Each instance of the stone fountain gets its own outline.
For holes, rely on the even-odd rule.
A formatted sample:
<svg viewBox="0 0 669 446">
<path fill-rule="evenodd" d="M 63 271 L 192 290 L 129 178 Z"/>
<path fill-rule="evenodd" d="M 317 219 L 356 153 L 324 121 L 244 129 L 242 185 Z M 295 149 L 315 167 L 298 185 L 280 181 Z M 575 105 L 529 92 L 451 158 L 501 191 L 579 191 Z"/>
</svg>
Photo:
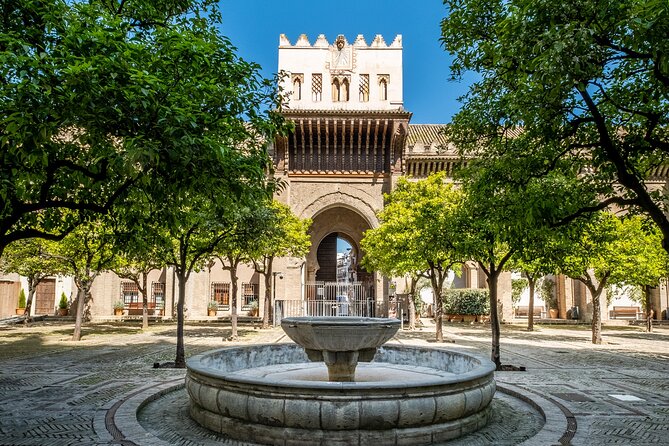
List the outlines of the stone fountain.
<svg viewBox="0 0 669 446">
<path fill-rule="evenodd" d="M 394 336 L 400 325 L 399 319 L 381 318 L 341 317 L 290 317 L 282 319 L 281 326 L 285 333 L 295 342 L 303 347 L 310 361 L 323 362 L 327 365 L 329 382 L 353 382 L 358 362 L 371 362 L 378 348 Z"/>
<path fill-rule="evenodd" d="M 397 331 L 399 320 L 346 317 L 324 318 L 285 318 L 281 324 L 288 335 L 299 344 L 276 344 L 218 349 L 190 358 L 187 363 L 186 388 L 191 401 L 190 414 L 200 425 L 239 440 L 275 445 L 322 444 L 428 444 L 441 443 L 479 429 L 487 424 L 490 413 L 489 405 L 495 392 L 494 364 L 488 360 L 446 349 L 384 345 Z"/>
</svg>

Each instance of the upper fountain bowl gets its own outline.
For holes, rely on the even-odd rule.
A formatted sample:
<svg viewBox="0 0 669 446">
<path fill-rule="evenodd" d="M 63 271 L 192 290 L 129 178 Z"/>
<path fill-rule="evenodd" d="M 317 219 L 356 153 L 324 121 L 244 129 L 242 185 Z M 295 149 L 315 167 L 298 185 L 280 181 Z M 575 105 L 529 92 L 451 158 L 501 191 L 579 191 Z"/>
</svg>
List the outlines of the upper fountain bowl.
<svg viewBox="0 0 669 446">
<path fill-rule="evenodd" d="M 281 325 L 286 334 L 296 343 L 309 350 L 338 352 L 374 349 L 382 345 L 394 336 L 400 325 L 400 320 L 391 318 L 341 317 L 287 317 L 282 320 Z"/>
</svg>

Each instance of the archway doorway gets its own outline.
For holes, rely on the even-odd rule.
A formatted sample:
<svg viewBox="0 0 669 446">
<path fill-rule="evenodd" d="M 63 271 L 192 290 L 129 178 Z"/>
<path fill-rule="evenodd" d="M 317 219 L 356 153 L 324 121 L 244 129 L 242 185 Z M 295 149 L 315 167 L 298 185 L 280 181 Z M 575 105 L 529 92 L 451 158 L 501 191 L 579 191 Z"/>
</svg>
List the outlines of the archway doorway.
<svg viewBox="0 0 669 446">
<path fill-rule="evenodd" d="M 370 224 L 356 211 L 343 206 L 325 209 L 313 217 L 312 232 L 312 249 L 307 258 L 307 272 L 305 294 L 307 300 L 312 300 L 315 307 L 322 308 L 325 315 L 371 315 L 375 313 L 375 302 L 377 293 L 375 288 L 374 273 L 369 273 L 359 265 L 362 255 L 360 244 L 364 231 L 370 228 Z"/>
</svg>

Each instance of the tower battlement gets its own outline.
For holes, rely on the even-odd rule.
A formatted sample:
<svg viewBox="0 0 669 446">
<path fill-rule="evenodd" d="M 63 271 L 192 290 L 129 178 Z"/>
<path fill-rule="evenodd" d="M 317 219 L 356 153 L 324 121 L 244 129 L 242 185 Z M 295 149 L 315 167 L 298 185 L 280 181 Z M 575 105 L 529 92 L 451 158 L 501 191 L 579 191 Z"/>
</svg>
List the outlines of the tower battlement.
<svg viewBox="0 0 669 446">
<path fill-rule="evenodd" d="M 330 43 L 324 34 L 320 34 L 312 45 L 309 40 L 308 36 L 305 34 L 301 34 L 293 45 L 285 34 L 281 34 L 279 38 L 279 48 L 291 48 L 289 47 L 304 48 L 310 47 L 319 48 L 326 48 L 334 44 L 334 41 L 331 45 Z M 363 34 L 359 34 L 351 45 L 357 48 L 402 48 L 402 34 L 397 34 L 390 45 L 387 44 L 384 38 L 381 34 L 377 34 L 369 45 L 368 45 Z M 345 43 L 348 44 L 348 42 L 344 36 Z"/>
<path fill-rule="evenodd" d="M 399 33 L 389 46 L 381 34 L 376 35 L 369 45 L 363 35 L 359 34 L 352 43 L 341 33 L 331 42 L 321 33 L 312 44 L 306 34 L 301 34 L 293 44 L 284 33 L 279 36 L 278 59 L 278 70 L 289 74 L 282 82 L 283 90 L 288 93 L 285 107 L 294 110 L 348 110 L 352 111 L 369 110 L 403 110 L 402 87 L 402 37 Z"/>
</svg>

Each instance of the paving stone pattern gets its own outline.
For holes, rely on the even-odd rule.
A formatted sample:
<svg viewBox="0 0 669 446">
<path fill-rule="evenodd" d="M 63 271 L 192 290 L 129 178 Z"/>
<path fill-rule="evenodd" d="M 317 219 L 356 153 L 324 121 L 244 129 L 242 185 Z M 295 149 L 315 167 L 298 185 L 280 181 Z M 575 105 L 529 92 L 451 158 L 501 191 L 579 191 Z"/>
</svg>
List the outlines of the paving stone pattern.
<svg viewBox="0 0 669 446">
<path fill-rule="evenodd" d="M 155 324 L 144 334 L 136 325 L 98 324 L 85 327 L 82 342 L 71 342 L 72 323 L 46 321 L 27 326 L 0 326 L 0 445 L 132 445 L 153 444 L 144 430 L 130 425 L 128 416 L 114 412 L 133 396 L 161 385 L 176 385 L 183 377 L 185 371 L 167 368 L 153 369 L 153 362 L 174 361 L 176 327 L 171 324 Z M 527 372 L 496 372 L 496 378 L 500 386 L 511 387 L 527 398 L 548 401 L 564 420 L 572 420 L 572 432 L 566 421 L 558 427 L 563 434 L 559 442 L 548 442 L 539 434 L 523 444 L 622 445 L 669 445 L 669 328 L 657 327 L 654 333 L 644 333 L 637 328 L 618 327 L 604 328 L 605 345 L 592 346 L 588 328 L 572 326 L 541 327 L 529 334 L 520 326 L 504 326 L 502 330 L 502 363 L 527 367 Z M 201 445 L 229 443 L 223 439 L 200 428 L 187 417 L 187 405 L 176 390 L 160 397 L 161 404 L 174 397 L 174 406 L 161 405 L 165 413 L 152 415 L 147 406 L 142 416 L 148 417 L 150 437 L 164 436 L 163 444 Z M 524 419 L 523 429 L 531 433 L 541 428 L 539 418 L 531 414 L 533 409 L 513 398 L 503 395 L 495 400 L 497 428 L 482 431 L 451 443 L 458 445 L 513 444 L 524 440 L 516 419 Z M 488 327 L 449 323 L 444 330 L 449 343 L 433 343 L 434 327 L 427 325 L 421 330 L 401 332 L 393 341 L 403 344 L 451 348 L 484 356 L 490 351 Z M 188 355 L 231 344 L 222 340 L 230 335 L 228 326 L 211 324 L 186 326 L 186 351 Z M 240 332 L 240 344 L 286 342 L 280 329 L 260 330 L 244 327 Z M 172 424 L 168 416 L 180 421 L 180 432 L 166 428 Z M 642 400 L 623 401 L 610 395 L 629 395 Z"/>
</svg>

